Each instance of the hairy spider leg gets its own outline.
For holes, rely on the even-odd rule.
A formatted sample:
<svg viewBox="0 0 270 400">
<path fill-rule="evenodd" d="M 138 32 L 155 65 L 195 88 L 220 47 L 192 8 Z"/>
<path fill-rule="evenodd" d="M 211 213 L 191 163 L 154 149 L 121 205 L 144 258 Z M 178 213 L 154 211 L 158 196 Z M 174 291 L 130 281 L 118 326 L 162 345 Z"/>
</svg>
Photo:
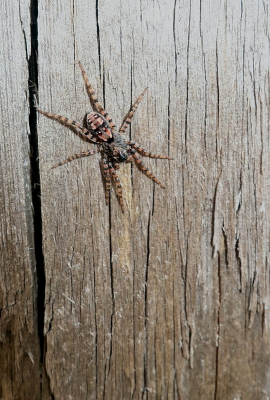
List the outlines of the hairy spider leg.
<svg viewBox="0 0 270 400">
<path fill-rule="evenodd" d="M 55 167 L 61 166 L 76 159 L 85 157 L 93 155 L 98 153 L 100 151 L 96 150 L 88 150 L 81 152 L 82 153 L 75 154 L 69 157 L 65 160 L 53 166 L 52 169 L 57 168 Z"/>
<path fill-rule="evenodd" d="M 40 110 L 36 110 L 40 113 L 44 115 L 48 118 L 56 121 L 62 125 L 67 127 L 72 131 L 84 141 L 92 143 L 97 143 L 97 138 L 94 136 L 85 128 L 79 123 L 66 117 L 64 117 L 60 115 L 46 112 Z"/>
<path fill-rule="evenodd" d="M 133 154 L 132 152 L 132 156 L 135 162 L 135 163 L 139 170 L 141 170 L 143 174 L 144 174 L 149 178 L 159 185 L 161 188 L 165 189 L 165 186 L 154 176 L 142 162 L 138 154 L 138 153 L 135 152 L 135 149 Z"/>
<path fill-rule="evenodd" d="M 100 160 L 100 166 L 101 174 L 102 176 L 105 189 L 105 200 L 107 206 L 109 203 L 110 192 L 111 182 L 109 170 L 108 162 L 107 158 L 104 158 Z"/>
<path fill-rule="evenodd" d="M 116 194 L 117 198 L 121 208 L 121 210 L 124 214 L 124 209 L 122 193 L 122 187 L 120 181 L 112 164 L 113 163 L 109 163 L 109 167 L 110 173 L 115 184 Z"/>
<path fill-rule="evenodd" d="M 119 133 L 124 133 L 131 122 L 131 120 L 136 110 L 144 95 L 148 88 L 145 88 L 141 95 L 138 98 L 132 106 L 130 110 L 125 117 L 121 126 L 119 130 Z"/>
<path fill-rule="evenodd" d="M 127 144 L 131 146 L 133 148 L 139 153 L 143 156 L 151 158 L 162 159 L 174 160 L 173 159 L 172 157 L 157 155 L 158 154 L 153 154 L 144 149 L 136 143 L 132 141 L 128 141 Z"/>
<path fill-rule="evenodd" d="M 91 105 L 94 111 L 98 112 L 100 114 L 107 120 L 109 124 L 111 129 L 113 130 L 115 129 L 115 125 L 112 120 L 112 119 L 106 111 L 101 105 L 98 100 L 94 90 L 91 85 L 89 81 L 86 73 L 80 61 L 79 60 L 79 65 L 82 73 L 86 89 Z"/>
</svg>

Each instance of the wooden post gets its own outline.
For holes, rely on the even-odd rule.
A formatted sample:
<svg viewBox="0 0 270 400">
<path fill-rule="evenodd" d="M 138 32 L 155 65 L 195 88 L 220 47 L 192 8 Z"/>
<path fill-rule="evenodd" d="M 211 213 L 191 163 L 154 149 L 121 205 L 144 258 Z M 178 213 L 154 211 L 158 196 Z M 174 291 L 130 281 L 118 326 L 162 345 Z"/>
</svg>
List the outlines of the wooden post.
<svg viewBox="0 0 270 400">
<path fill-rule="evenodd" d="M 78 64 L 81 60 L 100 101 L 112 116 L 118 128 L 130 106 L 146 86 L 148 90 L 125 136 L 154 153 L 173 156 L 174 161 L 145 159 L 145 163 L 165 186 L 164 191 L 129 164 L 121 165 L 119 176 L 122 183 L 125 211 L 123 215 L 112 190 L 109 208 L 106 204 L 97 155 L 81 159 L 52 170 L 52 166 L 70 156 L 90 147 L 66 128 L 39 114 L 37 122 L 38 146 L 41 189 L 42 259 L 37 261 L 37 275 L 34 261 L 33 238 L 38 229 L 32 218 L 31 195 L 36 199 L 29 167 L 27 78 L 28 72 L 24 45 L 29 43 L 29 19 L 26 2 L 9 14 L 9 2 L 5 1 L 13 36 L 7 36 L 10 42 L 1 63 L 2 95 L 0 210 L 1 214 L 1 300 L 3 304 L 1 332 L 2 354 L 9 354 L 8 362 L 1 366 L 3 398 L 82 399 L 202 399 L 229 400 L 234 398 L 266 400 L 270 395 L 269 370 L 269 214 L 270 210 L 269 137 L 269 4 L 262 1 L 199 1 L 127 2 L 102 0 L 94 2 L 83 0 L 73 2 L 44 0 L 38 3 L 38 86 L 40 109 L 66 116 L 81 122 L 86 111 L 91 110 Z M 34 396 L 11 396 L 22 384 L 26 394 L 29 382 L 29 376 L 36 376 Z M 42 289 L 45 307 L 43 337 L 40 330 L 43 313 Z M 44 267 L 46 284 L 41 280 Z"/>
<path fill-rule="evenodd" d="M 32 195 L 34 190 L 30 172 L 31 142 L 29 123 L 29 97 L 28 84 L 31 54 L 30 11 L 30 3 L 26 0 L 18 1 L 13 0 L 1 2 L 1 20 L 0 25 L 1 39 L 0 62 L 0 121 L 0 235 L 0 366 L 0 399 L 40 399 L 40 384 L 41 363 L 40 346 L 42 340 L 39 336 L 37 268 L 36 270 L 34 225 Z"/>
</svg>

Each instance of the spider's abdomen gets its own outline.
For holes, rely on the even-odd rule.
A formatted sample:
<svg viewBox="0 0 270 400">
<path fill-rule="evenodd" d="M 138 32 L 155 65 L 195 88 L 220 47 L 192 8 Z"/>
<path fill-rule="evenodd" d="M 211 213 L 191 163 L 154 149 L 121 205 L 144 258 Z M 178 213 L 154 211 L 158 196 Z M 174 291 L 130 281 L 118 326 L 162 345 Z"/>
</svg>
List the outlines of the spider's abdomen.
<svg viewBox="0 0 270 400">
<path fill-rule="evenodd" d="M 126 162 L 128 158 L 127 145 L 122 136 L 118 135 L 119 134 L 115 134 L 113 135 L 115 147 L 114 150 L 114 159 L 119 163 Z"/>
<path fill-rule="evenodd" d="M 93 135 L 99 138 L 103 141 L 107 141 L 112 138 L 112 132 L 108 122 L 102 115 L 96 112 L 86 113 L 84 120 L 84 125 L 86 129 L 90 131 Z"/>
</svg>

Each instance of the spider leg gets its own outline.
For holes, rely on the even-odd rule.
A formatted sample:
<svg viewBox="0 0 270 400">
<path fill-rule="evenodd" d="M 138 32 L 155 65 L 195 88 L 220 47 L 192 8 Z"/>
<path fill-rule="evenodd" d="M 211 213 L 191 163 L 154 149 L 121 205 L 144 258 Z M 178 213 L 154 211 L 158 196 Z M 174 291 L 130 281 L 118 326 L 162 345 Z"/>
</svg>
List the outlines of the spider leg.
<svg viewBox="0 0 270 400">
<path fill-rule="evenodd" d="M 136 143 L 132 141 L 128 141 L 127 144 L 131 146 L 133 148 L 139 153 L 143 156 L 151 158 L 162 159 L 174 160 L 173 159 L 172 157 L 157 155 L 158 154 L 153 154 L 144 149 Z"/>
<path fill-rule="evenodd" d="M 115 184 L 116 194 L 117 198 L 121 208 L 122 213 L 124 213 L 124 209 L 122 193 L 122 187 L 120 181 L 112 164 L 113 163 L 109 163 L 109 170 L 113 180 Z"/>
<path fill-rule="evenodd" d="M 119 133 L 124 133 L 129 125 L 130 125 L 131 121 L 132 118 L 139 104 L 148 88 L 145 88 L 145 89 L 141 95 L 138 98 L 132 106 L 130 110 L 125 117 L 121 126 L 119 130 Z"/>
<path fill-rule="evenodd" d="M 142 162 L 138 154 L 135 152 L 136 153 L 132 153 L 133 161 L 134 159 L 135 163 L 139 170 L 149 178 L 159 185 L 161 188 L 165 189 L 165 186 L 154 176 Z"/>
<path fill-rule="evenodd" d="M 48 118 L 56 121 L 62 125 L 67 127 L 72 131 L 84 141 L 94 143 L 98 142 L 97 141 L 97 139 L 85 128 L 79 123 L 66 117 L 57 114 L 45 112 L 40 110 L 36 110 L 40 113 L 44 115 Z"/>
<path fill-rule="evenodd" d="M 99 152 L 97 151 L 99 150 L 87 150 L 77 154 L 75 154 L 69 157 L 65 160 L 53 166 L 52 169 L 57 168 L 55 167 L 61 166 L 76 159 L 85 157 L 93 155 Z"/>
<path fill-rule="evenodd" d="M 105 200 L 107 206 L 109 204 L 110 188 L 111 185 L 110 180 L 111 182 L 109 170 L 108 161 L 106 158 L 104 158 L 100 160 L 100 168 L 103 181 L 104 185 L 105 193 Z"/>
<path fill-rule="evenodd" d="M 90 83 L 87 76 L 85 71 L 80 61 L 79 60 L 79 64 L 83 77 L 87 93 L 93 110 L 104 116 L 104 117 L 108 122 L 110 126 L 110 127 L 113 131 L 115 129 L 115 125 L 112 120 L 111 118 L 106 111 L 101 105 L 98 101 L 95 92 Z"/>
</svg>

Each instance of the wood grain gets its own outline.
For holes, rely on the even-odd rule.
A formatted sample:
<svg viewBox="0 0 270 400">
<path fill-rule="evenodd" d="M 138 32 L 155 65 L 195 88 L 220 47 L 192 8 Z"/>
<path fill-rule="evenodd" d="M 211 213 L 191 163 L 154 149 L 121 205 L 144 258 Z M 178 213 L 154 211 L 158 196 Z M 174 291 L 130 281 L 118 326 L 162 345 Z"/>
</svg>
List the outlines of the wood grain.
<svg viewBox="0 0 270 400">
<path fill-rule="evenodd" d="M 78 150 L 82 144 L 67 131 L 44 119 L 40 121 L 43 213 L 47 283 L 46 327 L 47 345 L 46 364 L 54 395 L 60 398 L 63 391 L 72 398 L 80 397 L 117 399 L 140 398 L 218 399 L 263 397 L 269 390 L 267 379 L 269 349 L 268 312 L 268 219 L 269 204 L 268 187 L 268 129 L 269 75 L 268 20 L 262 3 L 245 2 L 242 6 L 195 2 L 129 3 L 102 1 L 97 5 L 78 1 L 62 10 L 57 2 L 54 6 L 53 17 L 47 24 L 40 19 L 40 71 L 40 107 L 80 119 L 89 107 L 76 59 L 81 60 L 100 99 L 119 125 L 129 106 L 145 86 L 149 87 L 145 100 L 137 111 L 129 135 L 150 151 L 175 156 L 174 162 L 149 161 L 152 170 L 166 186 L 166 192 L 161 191 L 136 170 L 124 165 L 120 172 L 127 211 L 123 217 L 113 195 L 109 210 L 105 205 L 97 160 L 83 160 L 51 173 L 47 167 Z M 50 5 L 45 2 L 43 16 Z M 52 40 L 56 31 L 59 40 Z"/>
<path fill-rule="evenodd" d="M 62 115 L 81 122 L 86 111 L 91 110 L 77 60 L 82 63 L 101 103 L 113 118 L 118 129 L 130 106 L 144 89 L 149 87 L 125 135 L 153 153 L 174 156 L 174 161 L 145 159 L 145 164 L 167 188 L 163 190 L 130 164 L 122 165 L 119 172 L 126 211 L 123 216 L 113 191 L 107 208 L 99 168 L 99 155 L 86 157 L 52 170 L 52 166 L 72 155 L 91 147 L 66 128 L 39 114 L 37 127 L 40 171 L 43 251 L 46 281 L 45 294 L 44 342 L 38 340 L 37 313 L 35 300 L 42 288 L 36 284 L 31 201 L 31 180 L 29 171 L 27 61 L 25 46 L 29 46 L 29 28 L 28 3 L 22 2 L 13 10 L 4 2 L 11 32 L 2 27 L 2 36 L 7 37 L 7 56 L 1 55 L 1 105 L 1 181 L 0 185 L 1 235 L 1 295 L 4 320 L 1 330 L 2 355 L 9 361 L 0 367 L 3 377 L 2 398 L 10 398 L 22 384 L 22 398 L 27 398 L 30 376 L 36 380 L 32 398 L 52 399 L 200 399 L 229 400 L 238 398 L 267 400 L 270 394 L 269 373 L 269 214 L 270 210 L 269 135 L 269 3 L 264 1 L 163 1 L 58 1 L 41 0 L 38 4 L 38 84 L 40 109 Z M 45 355 L 39 366 L 39 345 Z M 40 372 L 43 386 L 39 392 Z"/>
<path fill-rule="evenodd" d="M 32 192 L 30 174 L 29 115 L 28 80 L 28 64 L 31 54 L 29 1 L 3 1 L 1 5 L 1 13 L 0 32 L 1 38 L 0 65 L 0 161 L 0 300 L 0 314 L 1 318 L 0 331 L 0 399 L 38 399 L 40 395 L 40 344 L 38 335 L 37 296 L 37 283 L 34 238 L 32 198 Z"/>
</svg>

